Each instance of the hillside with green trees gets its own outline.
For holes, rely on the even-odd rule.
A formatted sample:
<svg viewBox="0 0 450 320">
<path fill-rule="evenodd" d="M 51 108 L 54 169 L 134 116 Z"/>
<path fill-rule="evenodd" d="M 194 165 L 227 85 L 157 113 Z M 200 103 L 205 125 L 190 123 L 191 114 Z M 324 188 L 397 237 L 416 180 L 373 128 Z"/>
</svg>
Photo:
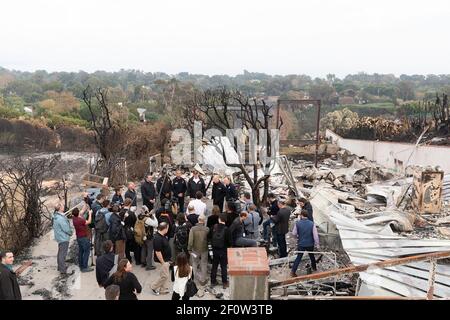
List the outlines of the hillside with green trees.
<svg viewBox="0 0 450 320">
<path fill-rule="evenodd" d="M 322 100 L 323 108 L 322 117 L 328 113 L 346 108 L 363 116 L 383 116 L 393 118 L 398 116 L 399 109 L 403 113 L 414 113 L 414 103 L 436 99 L 436 94 L 450 93 L 450 75 L 402 75 L 398 77 L 390 74 L 371 74 L 361 73 L 347 76 L 341 79 L 331 74 L 324 78 L 315 78 L 305 75 L 271 75 L 246 71 L 235 76 L 219 75 L 212 76 L 182 72 L 174 75 L 158 72 L 154 73 L 135 70 L 122 70 L 115 72 L 100 71 L 89 73 L 83 71 L 75 72 L 55 72 L 49 73 L 45 71 L 24 72 L 0 68 L 0 118 L 29 120 L 33 119 L 54 130 L 65 126 L 89 128 L 90 114 L 86 106 L 82 101 L 83 91 L 87 86 L 108 88 L 108 102 L 126 107 L 128 121 L 138 122 L 138 108 L 146 109 L 146 118 L 150 121 L 162 121 L 166 123 L 179 123 L 179 111 L 186 100 L 190 98 L 196 90 L 224 86 L 230 89 L 237 89 L 249 96 L 267 99 L 273 103 L 279 98 L 295 99 L 308 97 Z M 312 132 L 314 128 L 314 110 L 307 110 L 296 114 L 296 121 L 302 123 L 302 133 Z"/>
</svg>

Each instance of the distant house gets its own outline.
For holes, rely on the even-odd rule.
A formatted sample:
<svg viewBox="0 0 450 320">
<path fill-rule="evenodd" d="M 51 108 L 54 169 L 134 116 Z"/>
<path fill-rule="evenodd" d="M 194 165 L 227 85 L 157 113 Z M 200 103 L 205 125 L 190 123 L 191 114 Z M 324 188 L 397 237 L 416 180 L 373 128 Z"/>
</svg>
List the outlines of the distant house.
<svg viewBox="0 0 450 320">
<path fill-rule="evenodd" d="M 140 122 L 144 122 L 145 124 L 146 120 L 145 115 L 146 109 L 142 108 L 137 108 L 137 110 L 139 114 L 139 118 Z"/>
<path fill-rule="evenodd" d="M 346 105 L 355 104 L 355 99 L 353 97 L 349 96 L 341 96 L 343 97 L 339 97 L 339 104 L 342 105 Z"/>
<path fill-rule="evenodd" d="M 31 107 L 25 106 L 24 109 L 25 112 L 29 114 L 33 114 L 33 108 Z"/>
<path fill-rule="evenodd" d="M 276 105 L 279 98 L 279 96 L 267 96 L 267 99 L 266 97 L 265 101 L 267 104 L 271 104 Z"/>
</svg>

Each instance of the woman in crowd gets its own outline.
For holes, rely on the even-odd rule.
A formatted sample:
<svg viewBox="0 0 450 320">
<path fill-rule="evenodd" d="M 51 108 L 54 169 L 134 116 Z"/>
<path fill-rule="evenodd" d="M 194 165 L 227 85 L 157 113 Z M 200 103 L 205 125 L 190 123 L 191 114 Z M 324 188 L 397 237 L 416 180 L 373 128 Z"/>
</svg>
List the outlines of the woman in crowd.
<svg viewBox="0 0 450 320">
<path fill-rule="evenodd" d="M 193 268 L 190 266 L 187 254 L 182 252 L 177 255 L 176 264 L 173 269 L 171 278 L 174 282 L 172 300 L 178 300 L 182 297 L 182 300 L 189 300 L 189 296 L 187 296 L 186 291 L 186 285 L 189 279 L 194 280 L 193 272 Z"/>
<path fill-rule="evenodd" d="M 141 293 L 142 287 L 135 275 L 132 272 L 132 266 L 128 259 L 121 259 L 119 262 L 117 271 L 103 284 L 105 288 L 112 284 L 118 285 L 120 288 L 120 293 L 119 300 L 138 300 L 136 294 Z"/>
</svg>

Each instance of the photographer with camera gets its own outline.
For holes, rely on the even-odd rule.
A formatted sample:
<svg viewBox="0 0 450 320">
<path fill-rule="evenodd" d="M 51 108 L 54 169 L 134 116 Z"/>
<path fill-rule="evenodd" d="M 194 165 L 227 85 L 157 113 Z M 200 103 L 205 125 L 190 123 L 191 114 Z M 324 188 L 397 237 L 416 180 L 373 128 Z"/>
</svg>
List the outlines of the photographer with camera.
<svg viewBox="0 0 450 320">
<path fill-rule="evenodd" d="M 156 189 L 157 193 L 160 195 L 160 200 L 167 199 L 171 199 L 172 185 L 170 178 L 166 169 L 161 170 L 161 175 L 157 181 Z"/>
<path fill-rule="evenodd" d="M 113 206 L 112 213 L 109 220 L 110 221 L 109 228 L 109 236 L 110 240 L 114 243 L 115 253 L 119 255 L 119 259 L 125 258 L 125 245 L 126 237 L 123 219 L 125 214 L 121 211 L 119 212 L 119 206 Z M 131 200 L 129 200 L 129 204 L 131 204 Z M 127 202 L 127 200 L 124 201 Z"/>
<path fill-rule="evenodd" d="M 121 193 L 121 189 L 122 188 L 118 187 L 114 189 L 115 192 L 112 198 L 111 202 L 113 205 L 117 205 L 122 206 L 124 201 L 122 196 Z"/>
<path fill-rule="evenodd" d="M 171 201 L 167 199 L 163 199 L 161 202 L 162 207 L 157 210 L 156 213 L 156 217 L 159 223 L 165 222 L 168 226 L 167 238 L 168 238 L 170 248 L 171 248 L 172 255 L 170 256 L 175 257 L 174 237 L 175 231 L 175 217 L 171 208 Z"/>
<path fill-rule="evenodd" d="M 104 200 L 102 204 L 104 207 L 97 211 L 94 221 L 95 230 L 94 247 L 95 256 L 100 256 L 104 254 L 103 249 L 103 242 L 109 239 L 108 231 L 109 227 L 106 218 L 107 215 L 110 214 L 110 200 Z"/>
<path fill-rule="evenodd" d="M 76 207 L 72 212 L 73 217 L 72 221 L 76 234 L 77 241 L 79 254 L 78 259 L 79 265 L 81 272 L 86 272 L 93 271 L 93 268 L 89 268 L 88 265 L 90 246 L 90 242 L 88 236 L 88 226 L 92 221 L 92 211 L 86 203 L 81 211 Z M 86 210 L 88 213 L 88 218 L 87 220 L 83 218 L 83 214 Z"/>
<path fill-rule="evenodd" d="M 133 252 L 136 265 L 140 265 L 141 261 L 140 260 L 141 247 L 137 244 L 135 240 L 134 227 L 136 223 L 137 219 L 136 215 L 133 209 L 135 209 L 131 205 L 133 200 L 126 198 L 124 203 L 124 207 L 121 214 L 123 215 L 124 226 L 126 238 L 125 249 L 126 258 L 131 262 L 133 261 L 131 257 L 131 252 Z"/>
<path fill-rule="evenodd" d="M 156 268 L 153 264 L 153 250 L 154 230 L 158 225 L 158 221 L 155 216 L 154 211 L 150 211 L 146 206 L 142 206 L 141 211 L 138 217 L 135 227 L 136 233 L 135 238 L 137 243 L 141 245 L 141 266 L 146 268 L 146 270 L 153 270 Z"/>
<path fill-rule="evenodd" d="M 83 195 L 83 199 L 86 204 L 89 205 L 90 208 L 92 208 L 93 201 L 92 200 L 89 196 L 89 193 L 88 192 L 84 192 Z"/>
</svg>

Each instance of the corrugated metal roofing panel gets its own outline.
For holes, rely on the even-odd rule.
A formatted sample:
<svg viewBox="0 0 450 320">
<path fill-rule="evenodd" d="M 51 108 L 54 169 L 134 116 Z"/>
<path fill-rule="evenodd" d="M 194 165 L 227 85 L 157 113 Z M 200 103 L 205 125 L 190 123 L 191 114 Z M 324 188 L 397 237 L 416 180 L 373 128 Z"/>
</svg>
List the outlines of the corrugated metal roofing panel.
<svg viewBox="0 0 450 320">
<path fill-rule="evenodd" d="M 400 257 L 432 252 L 450 251 L 450 241 L 446 240 L 410 239 L 396 235 L 387 228 L 383 229 L 384 234 L 380 234 L 380 228 L 365 225 L 357 219 L 339 212 L 339 208 L 332 208 L 329 212 L 329 217 L 339 231 L 342 243 L 353 264 L 357 265 Z M 360 273 L 360 278 L 363 283 L 359 294 L 369 294 L 373 291 L 373 295 L 389 292 L 402 296 L 420 297 L 425 296 L 428 289 L 428 271 L 431 265 L 428 261 L 381 269 L 374 269 L 370 271 Z M 437 299 L 450 297 L 450 267 L 438 265 L 434 295 Z"/>
</svg>

